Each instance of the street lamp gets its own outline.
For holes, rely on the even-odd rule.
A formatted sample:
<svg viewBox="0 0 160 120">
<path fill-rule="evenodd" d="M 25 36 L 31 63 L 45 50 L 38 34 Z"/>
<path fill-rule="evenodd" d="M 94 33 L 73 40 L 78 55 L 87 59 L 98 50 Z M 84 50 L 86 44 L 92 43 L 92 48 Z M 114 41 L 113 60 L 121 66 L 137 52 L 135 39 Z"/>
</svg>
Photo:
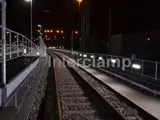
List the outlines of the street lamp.
<svg viewBox="0 0 160 120">
<path fill-rule="evenodd" d="M 79 8 L 80 10 L 80 6 L 82 2 L 82 0 L 77 0 L 79 3 Z"/>
<path fill-rule="evenodd" d="M 38 24 L 38 26 L 40 29 L 40 35 L 42 35 L 42 25 Z"/>
<path fill-rule="evenodd" d="M 33 35 L 32 23 L 32 0 L 25 0 L 26 2 L 30 2 L 31 10 L 31 16 L 30 14 L 31 18 L 30 16 L 31 20 L 31 27 L 30 25 L 31 29 L 31 42 L 32 42 L 32 35 L 33 37 L 32 33 Z M 32 47 L 32 43 L 31 43 L 31 47 Z"/>
</svg>

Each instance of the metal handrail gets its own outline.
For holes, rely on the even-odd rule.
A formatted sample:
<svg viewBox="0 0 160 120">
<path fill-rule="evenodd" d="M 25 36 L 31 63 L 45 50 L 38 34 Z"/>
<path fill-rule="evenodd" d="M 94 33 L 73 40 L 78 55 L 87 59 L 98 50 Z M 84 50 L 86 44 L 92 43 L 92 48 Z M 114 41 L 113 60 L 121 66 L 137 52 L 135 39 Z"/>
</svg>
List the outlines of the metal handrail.
<svg viewBox="0 0 160 120">
<path fill-rule="evenodd" d="M 133 59 L 135 60 L 131 62 L 133 63 L 131 64 L 135 64 L 136 62 L 134 61 L 138 61 L 140 62 L 136 64 L 140 64 L 141 66 L 141 70 L 139 71 L 133 71 L 132 66 L 130 68 L 132 69 L 126 69 L 126 71 L 128 71 L 132 73 L 134 73 L 138 75 L 145 76 L 143 77 L 150 78 L 156 80 L 160 80 L 160 77 L 158 73 L 160 70 L 160 62 L 154 61 L 145 60 L 137 59 Z M 104 59 L 107 59 L 107 57 L 114 58 L 112 59 L 119 58 L 126 58 L 128 57 L 117 56 L 113 55 L 109 55 L 94 53 L 86 53 L 75 51 L 74 50 L 74 54 L 75 52 L 79 54 L 77 55 L 81 54 L 92 55 L 98 56 L 105 57 Z M 60 49 L 54 49 L 56 50 L 69 53 L 71 54 L 71 51 L 70 50 Z M 145 66 L 151 67 L 152 69 L 149 68 L 149 72 L 152 71 L 150 72 L 154 72 L 152 73 L 154 74 L 146 72 Z M 129 59 L 131 59 L 131 58 L 127 58 Z"/>
</svg>

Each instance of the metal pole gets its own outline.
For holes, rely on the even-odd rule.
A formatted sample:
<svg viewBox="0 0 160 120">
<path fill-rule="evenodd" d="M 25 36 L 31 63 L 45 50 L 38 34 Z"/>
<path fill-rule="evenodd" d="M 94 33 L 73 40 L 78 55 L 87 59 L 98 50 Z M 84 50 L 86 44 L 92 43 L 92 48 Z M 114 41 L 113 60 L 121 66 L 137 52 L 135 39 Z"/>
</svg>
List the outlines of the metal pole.
<svg viewBox="0 0 160 120">
<path fill-rule="evenodd" d="M 19 58 L 19 35 L 17 33 L 17 55 Z"/>
<path fill-rule="evenodd" d="M 108 39 L 109 42 L 108 49 L 108 54 L 111 54 L 111 3 L 109 3 L 109 32 L 108 37 L 109 41 Z"/>
<path fill-rule="evenodd" d="M 12 46 L 11 37 L 12 34 L 10 30 L 9 42 L 10 46 L 10 60 L 12 57 L 12 53 L 11 55 L 12 50 Z"/>
<path fill-rule="evenodd" d="M 158 72 L 158 62 L 156 62 L 155 75 L 155 80 L 157 80 Z"/>
<path fill-rule="evenodd" d="M 32 16 L 32 0 L 31 1 L 31 41 L 32 43 L 32 35 L 33 37 L 32 33 L 33 35 L 32 23 L 33 25 Z M 32 44 L 31 43 L 31 48 L 32 48 Z"/>
<path fill-rule="evenodd" d="M 142 60 L 142 77 L 144 73 L 144 60 Z"/>
<path fill-rule="evenodd" d="M 6 84 L 6 1 L 4 0 L 0 0 L 2 8 L 2 80 L 4 87 Z"/>
<path fill-rule="evenodd" d="M 72 29 L 72 33 L 71 42 L 71 54 L 73 58 L 73 41 L 74 37 L 73 39 L 74 36 L 73 35 L 74 33 Z"/>
</svg>

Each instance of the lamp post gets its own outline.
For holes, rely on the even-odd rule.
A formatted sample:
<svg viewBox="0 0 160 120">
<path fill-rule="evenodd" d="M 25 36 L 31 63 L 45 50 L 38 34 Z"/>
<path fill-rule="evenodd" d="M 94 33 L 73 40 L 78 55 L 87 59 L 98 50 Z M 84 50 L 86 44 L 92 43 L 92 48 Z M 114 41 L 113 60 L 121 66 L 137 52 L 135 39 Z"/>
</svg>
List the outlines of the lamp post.
<svg viewBox="0 0 160 120">
<path fill-rule="evenodd" d="M 0 0 L 1 5 L 1 9 L 2 13 L 1 11 L 2 16 L 1 14 L 2 18 L 1 16 L 2 21 L 1 19 L 2 24 L 2 28 L 1 32 L 2 32 L 1 38 L 2 42 L 2 80 L 4 87 L 6 84 L 6 1 L 4 0 Z"/>
<path fill-rule="evenodd" d="M 31 39 L 30 37 L 31 41 L 31 49 L 32 47 L 32 39 L 33 33 L 33 29 L 32 25 L 33 27 L 32 14 L 32 0 L 25 0 L 26 2 L 30 2 L 31 14 L 30 12 L 31 25 L 30 27 L 31 31 L 31 37 L 30 35 Z"/>
<path fill-rule="evenodd" d="M 82 43 L 81 39 L 82 41 L 81 37 L 82 33 L 80 32 L 82 28 L 81 27 L 81 6 L 82 0 L 77 0 L 77 1 L 79 5 L 79 15 L 78 24 L 79 38 L 80 45 L 80 49 L 82 49 L 82 44 L 81 41 Z"/>
<path fill-rule="evenodd" d="M 40 35 L 42 35 L 42 25 L 38 24 L 38 26 L 40 29 Z"/>
</svg>

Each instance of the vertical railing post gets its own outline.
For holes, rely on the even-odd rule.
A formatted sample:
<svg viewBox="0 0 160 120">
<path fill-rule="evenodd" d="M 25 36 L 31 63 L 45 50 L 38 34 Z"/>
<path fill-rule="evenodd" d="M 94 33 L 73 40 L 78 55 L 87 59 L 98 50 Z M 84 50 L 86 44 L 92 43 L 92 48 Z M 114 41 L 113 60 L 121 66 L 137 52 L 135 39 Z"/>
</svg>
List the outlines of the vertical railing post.
<svg viewBox="0 0 160 120">
<path fill-rule="evenodd" d="M 142 77 L 144 73 L 144 60 L 142 60 L 142 75 L 141 73 Z"/>
<path fill-rule="evenodd" d="M 19 35 L 17 33 L 17 57 L 19 57 Z"/>
<path fill-rule="evenodd" d="M 11 38 L 12 40 L 11 35 L 12 37 L 12 32 L 10 30 L 9 40 L 10 52 L 10 59 L 12 59 L 12 43 Z"/>
<path fill-rule="evenodd" d="M 2 17 L 1 15 L 2 28 L 2 32 L 1 30 L 2 34 L 2 39 L 1 37 L 2 41 L 2 80 L 4 87 L 6 84 L 6 1 L 5 0 L 1 0 L 0 2 L 2 7 L 0 8 L 2 8 L 1 11 Z"/>
<path fill-rule="evenodd" d="M 154 62 L 156 63 L 155 74 L 155 80 L 157 80 L 158 67 L 158 62 Z"/>
<path fill-rule="evenodd" d="M 17 93 L 16 91 L 15 96 L 15 108 L 19 107 L 18 106 Z"/>
</svg>

